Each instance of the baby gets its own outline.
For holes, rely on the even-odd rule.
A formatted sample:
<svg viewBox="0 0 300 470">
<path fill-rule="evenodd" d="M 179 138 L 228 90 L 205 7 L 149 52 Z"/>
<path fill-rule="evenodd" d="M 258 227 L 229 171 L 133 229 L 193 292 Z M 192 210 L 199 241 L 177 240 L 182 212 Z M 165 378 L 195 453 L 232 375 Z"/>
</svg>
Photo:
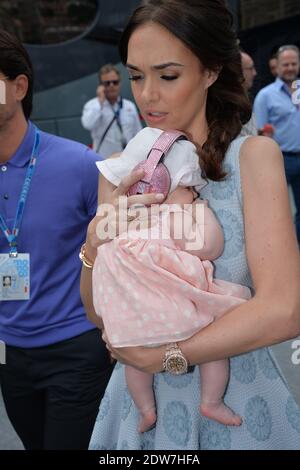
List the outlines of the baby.
<svg viewBox="0 0 300 470">
<path fill-rule="evenodd" d="M 221 255 L 224 245 L 223 233 L 219 223 L 206 202 L 197 197 L 207 183 L 202 176 L 196 147 L 185 139 L 174 143 L 163 160 L 171 176 L 171 188 L 168 196 L 157 212 L 142 207 L 138 217 L 129 225 L 129 229 L 110 242 L 99 246 L 93 273 L 93 297 L 96 314 L 102 317 L 108 339 L 114 347 L 136 346 L 142 345 L 151 347 L 187 339 L 229 310 L 251 298 L 250 290 L 246 287 L 221 280 L 213 279 L 213 266 L 211 261 Z M 201 394 L 200 413 L 225 425 L 240 425 L 243 420 L 224 403 L 223 398 L 229 378 L 229 361 L 225 359 L 200 365 Z M 150 150 L 162 131 L 154 128 L 145 128 L 130 141 L 120 157 L 99 162 L 97 166 L 105 178 L 116 186 L 140 162 L 146 159 Z M 156 410 L 152 375 L 127 366 L 125 371 L 128 388 L 140 414 L 139 431 L 144 433 L 156 423 Z M 151 224 L 143 224 L 150 216 Z"/>
</svg>

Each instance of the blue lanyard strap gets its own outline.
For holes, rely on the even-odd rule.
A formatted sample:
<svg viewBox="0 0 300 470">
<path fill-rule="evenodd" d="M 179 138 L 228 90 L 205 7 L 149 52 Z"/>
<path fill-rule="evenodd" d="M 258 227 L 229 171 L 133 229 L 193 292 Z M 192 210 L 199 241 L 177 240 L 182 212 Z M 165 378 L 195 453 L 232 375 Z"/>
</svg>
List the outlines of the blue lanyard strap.
<svg viewBox="0 0 300 470">
<path fill-rule="evenodd" d="M 113 105 L 111 103 L 110 105 L 113 112 L 118 123 L 119 121 L 120 123 L 120 112 L 123 106 L 123 99 L 120 97 L 117 104 L 118 106 L 116 110 L 115 110 Z"/>
<path fill-rule="evenodd" d="M 35 135 L 34 142 L 29 164 L 27 170 L 25 178 L 19 199 L 13 229 L 14 230 L 10 231 L 3 216 L 0 213 L 0 228 L 8 241 L 10 248 L 10 256 L 17 256 L 17 238 L 19 234 L 20 229 L 25 207 L 25 205 L 29 191 L 32 178 L 36 165 L 39 150 L 40 140 L 40 133 L 38 129 L 34 126 L 35 131 Z"/>
<path fill-rule="evenodd" d="M 126 139 L 125 138 L 122 125 L 120 119 L 120 113 L 123 106 L 123 99 L 121 96 L 118 102 L 118 107 L 116 111 L 112 105 L 111 106 L 112 110 L 115 116 L 116 122 L 120 131 L 121 135 L 121 141 L 123 149 L 126 147 L 127 143 Z"/>
</svg>

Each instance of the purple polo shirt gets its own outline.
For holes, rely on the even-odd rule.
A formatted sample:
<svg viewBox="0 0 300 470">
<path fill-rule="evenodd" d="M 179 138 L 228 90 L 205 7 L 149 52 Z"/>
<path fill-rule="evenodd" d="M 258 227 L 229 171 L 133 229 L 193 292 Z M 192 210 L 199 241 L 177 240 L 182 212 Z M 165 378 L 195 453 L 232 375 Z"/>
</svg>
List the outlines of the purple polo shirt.
<svg viewBox="0 0 300 470">
<path fill-rule="evenodd" d="M 18 301 L 0 301 L 0 339 L 9 345 L 27 348 L 49 345 L 81 334 L 96 327 L 86 319 L 83 306 L 81 302 L 79 286 L 81 265 L 78 255 L 81 245 L 85 239 L 88 224 L 96 212 L 97 200 L 98 171 L 95 163 L 100 157 L 84 145 L 49 134 L 40 131 L 41 136 L 40 149 L 26 204 L 18 241 L 18 252 L 30 253 L 30 264 L 31 291 L 30 300 Z M 29 122 L 27 132 L 18 150 L 6 164 L 0 164 L 0 211 L 11 230 L 13 225 L 20 193 L 31 154 L 34 141 L 34 126 Z M 0 252 L 6 254 L 9 250 L 8 242 L 0 229 Z"/>
</svg>

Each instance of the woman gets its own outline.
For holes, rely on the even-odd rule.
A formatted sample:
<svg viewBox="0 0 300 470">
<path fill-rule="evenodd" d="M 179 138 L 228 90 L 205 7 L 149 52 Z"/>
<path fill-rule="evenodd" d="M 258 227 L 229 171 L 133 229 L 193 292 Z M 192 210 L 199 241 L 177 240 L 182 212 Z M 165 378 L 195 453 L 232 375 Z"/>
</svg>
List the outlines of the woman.
<svg viewBox="0 0 300 470">
<path fill-rule="evenodd" d="M 236 308 L 172 350 L 163 346 L 149 350 L 144 347 L 115 349 L 108 345 L 114 358 L 146 372 L 174 371 L 187 361 L 190 366 L 231 357 L 231 378 L 225 397 L 227 404 L 243 417 L 243 424 L 238 428 L 230 428 L 200 417 L 197 408 L 200 384 L 197 368 L 177 377 L 165 373 L 156 375 L 155 392 L 158 416 L 156 428 L 142 435 L 136 432 L 138 415 L 126 389 L 123 366 L 117 364 L 99 411 L 90 447 L 110 449 L 300 449 L 300 411 L 279 373 L 268 350 L 262 348 L 297 336 L 300 332 L 300 272 L 299 253 L 291 217 L 281 154 L 276 144 L 265 137 L 238 137 L 242 124 L 249 120 L 251 111 L 243 90 L 240 58 L 235 36 L 231 30 L 231 17 L 222 0 L 185 1 L 177 0 L 150 0 L 136 10 L 124 31 L 120 47 L 122 61 L 128 68 L 135 99 L 148 126 L 164 129 L 175 128 L 184 131 L 199 149 L 199 162 L 209 181 L 202 194 L 214 211 L 225 233 L 225 250 L 215 263 L 215 277 L 253 287 L 255 294 L 251 300 Z M 103 179 L 100 185 L 99 202 L 112 204 L 111 214 L 118 213 L 118 197 L 126 195 L 130 186 L 141 178 L 141 174 L 132 173 L 116 188 Z M 99 216 L 89 226 L 85 250 L 86 263 L 91 266 L 96 256 L 98 244 L 106 242 L 96 237 L 96 225 L 103 218 Z M 91 286 L 91 269 L 84 267 L 82 274 L 82 297 L 89 316 L 101 327 L 93 309 Z M 138 195 L 127 198 L 127 205 L 157 203 L 158 195 Z M 121 210 L 120 221 L 125 216 Z"/>
</svg>

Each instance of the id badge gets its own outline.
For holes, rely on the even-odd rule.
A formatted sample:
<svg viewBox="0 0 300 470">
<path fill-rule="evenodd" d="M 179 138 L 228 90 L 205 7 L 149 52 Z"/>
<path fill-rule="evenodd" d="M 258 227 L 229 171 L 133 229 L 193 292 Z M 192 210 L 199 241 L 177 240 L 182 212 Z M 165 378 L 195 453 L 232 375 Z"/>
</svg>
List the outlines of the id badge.
<svg viewBox="0 0 300 470">
<path fill-rule="evenodd" d="M 17 257 L 10 257 L 9 254 L 0 254 L 0 301 L 30 300 L 30 257 L 28 253 L 19 253 Z"/>
</svg>

